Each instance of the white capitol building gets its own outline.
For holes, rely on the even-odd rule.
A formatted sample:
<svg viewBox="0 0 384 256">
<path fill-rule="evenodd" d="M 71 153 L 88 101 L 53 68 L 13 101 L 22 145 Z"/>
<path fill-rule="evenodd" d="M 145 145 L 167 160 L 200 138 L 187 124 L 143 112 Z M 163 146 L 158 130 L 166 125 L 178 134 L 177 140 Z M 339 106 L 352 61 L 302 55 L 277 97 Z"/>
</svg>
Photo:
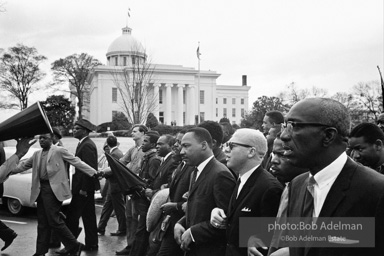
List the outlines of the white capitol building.
<svg viewBox="0 0 384 256">
<path fill-rule="evenodd" d="M 216 80 L 221 75 L 214 71 L 198 70 L 194 68 L 179 65 L 157 64 L 149 63 L 153 69 L 151 80 L 145 87 L 148 93 L 148 98 L 144 103 L 152 102 L 152 107 L 143 115 L 147 116 L 150 111 L 161 122 L 168 125 L 174 122 L 178 125 L 188 125 L 195 124 L 198 110 L 202 120 L 210 120 L 219 121 L 222 117 L 226 117 L 233 123 L 239 124 L 243 116 L 248 110 L 248 92 L 250 87 L 246 85 L 246 76 L 243 76 L 243 85 L 233 86 L 217 85 Z M 127 115 L 122 106 L 124 101 L 119 91 L 119 87 L 116 83 L 116 74 L 122 74 L 133 65 L 145 61 L 146 55 L 142 46 L 131 34 L 131 28 L 124 27 L 121 35 L 112 42 L 107 51 L 107 65 L 101 65 L 94 68 L 88 77 L 89 91 L 89 102 L 85 102 L 84 117 L 88 119 L 93 123 L 98 125 L 107 122 L 111 122 L 114 113 L 121 112 Z M 200 87 L 200 94 L 197 93 Z"/>
</svg>

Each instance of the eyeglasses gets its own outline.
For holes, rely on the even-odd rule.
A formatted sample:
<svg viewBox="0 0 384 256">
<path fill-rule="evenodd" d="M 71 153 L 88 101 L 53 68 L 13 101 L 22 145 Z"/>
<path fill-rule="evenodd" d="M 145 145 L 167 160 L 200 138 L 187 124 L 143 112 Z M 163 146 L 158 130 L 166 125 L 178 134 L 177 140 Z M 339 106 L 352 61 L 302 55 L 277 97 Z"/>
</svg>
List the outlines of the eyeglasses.
<svg viewBox="0 0 384 256">
<path fill-rule="evenodd" d="M 227 147 L 231 150 L 234 148 L 232 147 L 239 146 L 245 147 L 249 148 L 251 148 L 254 147 L 249 145 L 238 143 L 232 142 L 228 142 L 224 145 Z"/>
<path fill-rule="evenodd" d="M 282 131 L 287 130 L 289 132 L 291 132 L 295 127 L 306 126 L 310 126 L 327 127 L 331 127 L 328 125 L 323 124 L 319 123 L 303 122 L 301 122 L 288 121 L 283 123 L 282 122 L 281 127 Z"/>
</svg>

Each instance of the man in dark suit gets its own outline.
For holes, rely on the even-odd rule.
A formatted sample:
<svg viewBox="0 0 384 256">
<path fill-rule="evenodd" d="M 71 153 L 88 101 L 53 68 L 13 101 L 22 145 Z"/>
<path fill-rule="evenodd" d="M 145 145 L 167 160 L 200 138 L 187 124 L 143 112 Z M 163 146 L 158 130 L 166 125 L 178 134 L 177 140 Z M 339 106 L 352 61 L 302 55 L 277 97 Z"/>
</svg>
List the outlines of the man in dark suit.
<svg viewBox="0 0 384 256">
<path fill-rule="evenodd" d="M 174 226 L 178 220 L 179 220 L 183 217 L 185 213 L 182 208 L 182 206 L 186 200 L 183 196 L 188 190 L 190 181 L 190 175 L 193 171 L 194 167 L 186 164 L 185 161 L 181 161 L 180 150 L 181 152 L 181 142 L 182 138 L 186 132 L 186 130 L 181 130 L 176 136 L 175 143 L 173 147 L 173 153 L 174 162 L 179 164 L 174 172 L 173 172 L 171 181 L 169 185 L 169 202 L 168 202 L 161 206 L 161 208 L 164 212 L 165 215 L 169 215 L 171 216 L 169 221 L 170 223 L 165 233 L 157 256 L 183 256 L 184 252 L 180 248 L 180 246 L 176 242 L 173 235 Z"/>
<path fill-rule="evenodd" d="M 308 206 L 312 206 L 309 216 L 316 217 L 375 217 L 375 248 L 333 247 L 319 247 L 309 245 L 305 248 L 288 246 L 290 256 L 302 255 L 339 255 L 384 255 L 384 176 L 351 160 L 345 153 L 347 145 L 350 123 L 350 118 L 347 108 L 339 102 L 326 98 L 309 98 L 296 103 L 290 110 L 286 117 L 281 136 L 285 150 L 284 156 L 296 166 L 308 168 L 310 173 L 305 173 L 293 179 L 290 185 L 287 214 L 288 217 L 303 217 L 307 214 L 306 199 L 311 199 L 308 186 L 310 185 L 313 193 L 312 200 L 308 200 Z M 288 250 L 283 248 L 271 255 L 282 255 L 281 250 Z"/>
<path fill-rule="evenodd" d="M 186 251 L 186 255 L 211 256 L 220 256 L 224 255 L 225 249 L 225 230 L 218 229 L 212 226 L 209 221 L 212 209 L 218 207 L 227 210 L 232 192 L 236 184 L 235 179 L 227 167 L 215 159 L 212 150 L 212 138 L 207 130 L 203 128 L 197 127 L 189 130 L 182 138 L 182 146 L 181 155 L 188 165 L 196 166 L 196 168 L 191 176 L 191 181 L 187 204 L 186 216 L 181 219 L 174 227 L 174 237 L 184 251 Z"/>
<path fill-rule="evenodd" d="M 118 230 L 110 234 L 113 236 L 126 236 L 126 226 L 125 207 L 125 203 L 124 196 L 117 181 L 116 177 L 114 177 L 110 168 L 106 168 L 103 172 L 106 179 L 107 192 L 106 199 L 104 203 L 99 222 L 97 230 L 99 234 L 103 235 L 109 219 L 114 209 L 118 224 Z M 119 160 L 123 155 L 122 151 L 118 147 L 117 138 L 114 136 L 108 136 L 106 142 L 108 146 L 108 150 L 110 155 L 116 159 Z"/>
<path fill-rule="evenodd" d="M 94 196 L 95 190 L 100 190 L 100 185 L 98 179 L 87 176 L 76 168 L 72 180 L 72 199 L 68 209 L 66 222 L 68 227 L 75 236 L 76 238 L 79 234 L 79 218 L 82 217 L 85 233 L 85 244 L 84 251 L 91 251 L 98 250 L 98 244 L 97 223 L 95 209 L 95 203 Z M 79 140 L 75 155 L 90 166 L 97 170 L 98 162 L 97 148 L 94 142 L 89 137 L 90 132 L 95 129 L 95 126 L 86 119 L 82 119 L 74 123 L 74 137 Z"/>
<path fill-rule="evenodd" d="M 225 255 L 230 256 L 234 256 L 247 255 L 247 247 L 239 247 L 239 219 L 243 217 L 276 217 L 282 190 L 282 185 L 268 172 L 260 166 L 263 158 L 267 150 L 267 141 L 263 134 L 258 130 L 244 128 L 236 130 L 229 142 L 225 150 L 227 157 L 227 166 L 239 175 L 238 185 L 233 192 L 227 211 L 216 207 L 211 214 L 211 222 L 213 226 L 226 229 L 227 245 Z M 262 249 L 260 244 L 255 250 L 259 251 L 266 252 L 266 248 Z M 263 241 L 263 247 L 270 241 Z"/>
<path fill-rule="evenodd" d="M 168 187 L 173 172 L 179 163 L 174 161 L 172 147 L 175 143 L 175 138 L 171 135 L 167 134 L 159 137 L 156 146 L 157 156 L 162 157 L 162 161 L 155 178 L 153 182 L 153 189 L 146 189 L 146 196 L 150 198 L 159 190 L 160 190 L 162 185 L 166 185 Z"/>
</svg>

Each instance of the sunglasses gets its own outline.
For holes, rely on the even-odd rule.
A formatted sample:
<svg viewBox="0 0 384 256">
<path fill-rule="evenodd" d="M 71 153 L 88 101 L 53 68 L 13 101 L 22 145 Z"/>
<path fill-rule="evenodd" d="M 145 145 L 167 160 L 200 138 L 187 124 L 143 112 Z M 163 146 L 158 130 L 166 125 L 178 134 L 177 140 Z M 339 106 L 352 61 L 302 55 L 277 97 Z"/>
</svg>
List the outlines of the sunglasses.
<svg viewBox="0 0 384 256">
<path fill-rule="evenodd" d="M 228 142 L 224 145 L 227 147 L 231 150 L 234 148 L 232 147 L 239 146 L 245 147 L 249 148 L 251 148 L 254 147 L 249 145 L 238 143 L 232 142 Z"/>
</svg>

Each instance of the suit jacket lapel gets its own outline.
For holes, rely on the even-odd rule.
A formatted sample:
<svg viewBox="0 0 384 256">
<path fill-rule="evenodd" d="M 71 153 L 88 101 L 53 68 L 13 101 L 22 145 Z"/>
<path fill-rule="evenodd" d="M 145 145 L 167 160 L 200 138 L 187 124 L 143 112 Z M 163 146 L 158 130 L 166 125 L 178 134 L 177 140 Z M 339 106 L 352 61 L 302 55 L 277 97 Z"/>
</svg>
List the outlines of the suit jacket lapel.
<svg viewBox="0 0 384 256">
<path fill-rule="evenodd" d="M 231 201 L 230 206 L 233 206 L 232 210 L 231 207 L 228 209 L 230 209 L 228 215 L 229 213 L 229 218 L 230 218 L 239 206 L 243 206 L 241 204 L 244 199 L 246 198 L 249 193 L 250 189 L 254 186 L 262 170 L 262 168 L 260 165 L 251 175 L 246 182 L 240 192 L 237 198 L 235 197 L 237 196 L 233 195 L 231 200 L 235 200 L 234 205 Z M 236 193 L 236 191 L 233 192 Z"/>
<path fill-rule="evenodd" d="M 205 167 L 200 174 L 197 179 L 194 185 L 189 192 L 189 196 L 191 196 L 191 195 L 196 189 L 205 179 L 204 177 L 207 175 L 207 171 L 206 170 L 210 169 L 213 164 L 214 161 L 216 161 L 215 158 L 212 158 Z M 193 176 L 192 174 L 191 177 Z"/>
<path fill-rule="evenodd" d="M 318 217 L 328 217 L 332 216 L 337 207 L 344 198 L 345 196 L 345 191 L 349 189 L 350 183 L 351 177 L 352 177 L 358 165 L 352 161 L 349 157 L 347 161 L 342 170 L 336 179 L 329 192 L 326 198 L 320 213 Z"/>
</svg>

